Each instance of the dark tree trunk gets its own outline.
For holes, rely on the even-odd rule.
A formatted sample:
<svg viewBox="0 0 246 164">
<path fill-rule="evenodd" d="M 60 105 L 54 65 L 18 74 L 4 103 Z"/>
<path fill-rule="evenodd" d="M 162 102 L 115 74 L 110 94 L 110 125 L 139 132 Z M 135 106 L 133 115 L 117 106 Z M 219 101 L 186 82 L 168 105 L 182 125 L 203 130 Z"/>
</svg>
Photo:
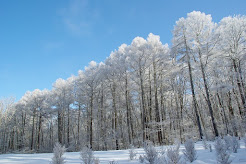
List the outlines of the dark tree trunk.
<svg viewBox="0 0 246 164">
<path fill-rule="evenodd" d="M 190 81 L 191 89 L 192 93 L 193 105 L 196 117 L 198 129 L 199 129 L 199 136 L 201 140 L 203 135 L 203 134 L 201 126 L 200 119 L 198 112 L 197 102 L 196 100 L 194 87 L 192 74 L 192 70 L 190 62 L 190 58 L 188 54 L 187 53 L 188 63 L 189 73 Z"/>
<path fill-rule="evenodd" d="M 61 109 L 58 109 L 58 142 L 61 144 L 63 144 L 63 130 L 62 117 L 62 113 Z"/>
<path fill-rule="evenodd" d="M 142 68 L 140 64 L 141 63 L 141 59 L 139 62 L 139 69 L 140 85 L 141 94 L 142 110 L 142 138 L 143 136 L 142 141 L 145 142 L 146 136 L 146 114 L 145 101 L 145 97 L 144 99 L 145 95 L 143 78 Z"/>
<path fill-rule="evenodd" d="M 67 108 L 67 114 L 68 112 L 67 117 L 67 121 L 68 119 L 67 126 L 67 144 L 69 147 L 70 141 L 70 114 L 69 105 Z"/>
<path fill-rule="evenodd" d="M 40 141 L 41 135 L 40 137 L 41 133 L 42 120 L 42 116 L 40 111 L 39 120 L 39 126 L 38 133 L 38 137 L 37 150 L 41 149 L 40 148 Z"/>
<path fill-rule="evenodd" d="M 242 85 L 241 82 L 240 78 L 240 74 L 238 70 L 238 67 L 234 58 L 233 63 L 233 67 L 236 74 L 236 76 L 237 84 L 241 99 L 243 110 L 243 114 L 245 118 L 246 114 L 246 105 L 244 93 L 243 89 L 244 90 Z"/>
<path fill-rule="evenodd" d="M 214 131 L 216 138 L 219 135 L 218 132 L 217 126 L 215 120 L 214 116 L 211 102 L 210 98 L 210 94 L 209 93 L 207 81 L 204 68 L 204 65 L 202 61 L 201 53 L 199 52 L 200 61 L 200 65 L 202 73 L 202 74 L 204 85 L 205 90 L 206 94 L 206 100 L 209 110 L 209 111 L 211 118 L 212 123 Z"/>
<path fill-rule="evenodd" d="M 34 146 L 34 138 L 35 124 L 35 119 L 36 115 L 35 117 L 36 114 L 35 110 L 33 114 L 32 125 L 32 130 L 31 143 L 31 150 L 33 150 Z"/>
<path fill-rule="evenodd" d="M 130 119 L 131 115 L 131 111 L 129 110 L 131 110 L 129 104 L 129 100 L 128 85 L 128 81 L 127 72 L 124 73 L 126 74 L 125 77 L 126 75 L 125 80 L 125 99 L 127 114 L 127 120 L 128 136 L 129 144 L 132 144 L 132 140 L 131 131 L 132 130 L 130 124 L 131 124 Z"/>
<path fill-rule="evenodd" d="M 156 65 L 154 61 L 153 63 L 154 79 L 154 90 L 155 94 L 154 92 L 155 102 L 155 120 L 157 125 L 156 128 L 157 126 L 157 131 L 158 143 L 161 144 L 162 144 L 162 135 L 160 123 L 160 116 L 159 107 L 158 96 L 157 81 Z"/>
</svg>

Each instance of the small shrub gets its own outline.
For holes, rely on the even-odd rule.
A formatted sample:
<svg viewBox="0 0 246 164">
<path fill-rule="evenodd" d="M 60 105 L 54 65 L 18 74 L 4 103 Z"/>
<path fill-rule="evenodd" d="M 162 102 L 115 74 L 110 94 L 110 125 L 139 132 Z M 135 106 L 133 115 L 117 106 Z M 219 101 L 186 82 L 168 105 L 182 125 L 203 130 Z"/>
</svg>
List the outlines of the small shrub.
<svg viewBox="0 0 246 164">
<path fill-rule="evenodd" d="M 95 159 L 94 158 L 94 153 L 89 147 L 91 146 L 87 147 L 84 147 L 81 151 L 80 153 L 81 159 L 83 163 L 84 164 L 93 164 Z"/>
<path fill-rule="evenodd" d="M 166 164 L 167 162 L 165 157 L 166 151 L 165 147 L 163 145 L 158 152 L 158 156 L 155 161 L 154 163 L 157 164 Z"/>
<path fill-rule="evenodd" d="M 224 140 L 219 137 L 219 138 L 216 139 L 214 144 L 216 152 L 217 163 L 218 162 L 220 164 L 230 164 L 232 161 L 228 158 L 230 158 L 230 152 L 227 148 L 227 146 L 225 140 Z"/>
<path fill-rule="evenodd" d="M 180 144 L 179 144 L 174 147 L 169 147 L 167 150 L 167 163 L 170 164 L 177 164 L 181 163 L 180 158 L 181 160 L 181 156 L 179 154 L 179 150 Z"/>
<path fill-rule="evenodd" d="M 146 142 L 144 145 L 144 150 L 145 152 L 144 159 L 150 163 L 148 164 L 154 164 L 156 159 L 158 158 L 158 153 L 155 148 L 151 142 L 146 143 L 148 142 Z"/>
<path fill-rule="evenodd" d="M 52 164 L 64 164 L 65 162 L 65 158 L 61 156 L 65 155 L 64 154 L 66 150 L 65 146 L 62 146 L 57 142 L 54 147 L 53 150 L 54 155 L 52 159 Z"/>
<path fill-rule="evenodd" d="M 95 158 L 94 160 L 94 164 L 99 164 L 100 162 L 99 158 Z"/>
<path fill-rule="evenodd" d="M 113 160 L 114 161 L 109 161 L 109 164 L 118 164 L 118 162 Z"/>
<path fill-rule="evenodd" d="M 232 137 L 228 135 L 229 136 L 224 136 L 224 138 L 223 138 L 226 144 L 225 146 L 227 150 L 231 150 L 232 141 Z"/>
<path fill-rule="evenodd" d="M 166 155 L 161 155 L 155 160 L 155 164 L 167 164 L 167 162 L 165 156 Z"/>
<path fill-rule="evenodd" d="M 205 136 L 202 136 L 202 141 L 204 149 L 208 149 L 209 147 L 209 145 L 208 144 Z"/>
<path fill-rule="evenodd" d="M 139 157 L 139 161 L 140 163 L 144 163 L 144 159 L 145 160 L 143 156 L 141 154 Z"/>
<path fill-rule="evenodd" d="M 177 150 L 179 150 L 181 144 L 180 140 L 176 139 L 175 138 L 174 144 Z"/>
<path fill-rule="evenodd" d="M 166 150 L 164 146 L 162 146 L 159 151 L 159 153 L 161 156 L 165 154 L 166 152 Z"/>
<path fill-rule="evenodd" d="M 231 145 L 231 151 L 232 149 L 233 153 L 237 153 L 237 151 L 240 147 L 240 144 L 237 138 L 238 137 L 233 136 L 232 138 Z"/>
<path fill-rule="evenodd" d="M 194 143 L 192 139 L 189 139 L 185 142 L 184 147 L 185 145 L 185 150 L 183 152 L 185 156 L 186 160 L 187 160 L 191 162 L 192 162 L 197 159 L 197 155 L 196 155 L 197 153 L 195 149 L 195 147 Z"/>
<path fill-rule="evenodd" d="M 130 144 L 129 155 L 130 160 L 136 159 L 135 158 L 137 153 L 136 152 L 133 146 L 131 145 Z"/>
</svg>

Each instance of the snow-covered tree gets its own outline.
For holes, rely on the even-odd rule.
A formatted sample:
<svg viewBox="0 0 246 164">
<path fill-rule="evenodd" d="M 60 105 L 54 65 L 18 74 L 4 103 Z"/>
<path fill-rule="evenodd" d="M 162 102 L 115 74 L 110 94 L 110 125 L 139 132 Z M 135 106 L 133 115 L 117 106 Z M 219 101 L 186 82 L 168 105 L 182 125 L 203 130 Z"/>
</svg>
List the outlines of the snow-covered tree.
<svg viewBox="0 0 246 164">
<path fill-rule="evenodd" d="M 173 144 L 175 137 L 183 143 L 187 137 L 192 136 L 195 140 L 205 136 L 210 140 L 219 135 L 224 136 L 229 135 L 237 137 L 243 137 L 245 133 L 245 82 L 246 78 L 245 51 L 245 16 L 224 17 L 218 24 L 212 21 L 212 16 L 198 11 L 193 11 L 184 18 L 180 18 L 174 27 L 171 50 L 167 44 L 162 44 L 160 36 L 150 33 L 146 38 L 137 36 L 128 44 L 123 43 L 118 49 L 112 51 L 107 59 L 103 62 L 97 63 L 93 61 L 82 70 L 78 70 L 78 75 L 74 75 L 66 79 L 57 79 L 50 91 L 37 89 L 33 91 L 27 91 L 18 102 L 4 100 L 0 100 L 0 152 L 16 151 L 45 152 L 51 152 L 54 145 L 57 141 L 68 147 L 67 151 L 77 151 L 85 145 L 90 145 L 93 150 L 126 149 L 131 145 L 141 148 L 143 141 L 151 141 L 156 145 Z M 170 149 L 168 154 L 178 160 L 177 151 Z M 228 149 L 233 150 L 232 139 L 225 140 L 228 144 Z M 4 104 L 9 104 L 7 108 Z"/>
<path fill-rule="evenodd" d="M 231 16 L 223 18 L 220 22 L 219 25 L 218 30 L 217 30 L 220 36 L 220 38 L 219 47 L 221 51 L 220 55 L 227 60 L 229 60 L 232 66 L 235 76 L 235 80 L 238 88 L 240 99 L 241 97 L 241 110 L 243 110 L 244 114 L 246 110 L 245 91 L 245 85 L 243 75 L 244 77 L 242 68 L 245 67 L 246 53 L 246 17 L 244 16 L 237 15 L 232 17 Z"/>
</svg>

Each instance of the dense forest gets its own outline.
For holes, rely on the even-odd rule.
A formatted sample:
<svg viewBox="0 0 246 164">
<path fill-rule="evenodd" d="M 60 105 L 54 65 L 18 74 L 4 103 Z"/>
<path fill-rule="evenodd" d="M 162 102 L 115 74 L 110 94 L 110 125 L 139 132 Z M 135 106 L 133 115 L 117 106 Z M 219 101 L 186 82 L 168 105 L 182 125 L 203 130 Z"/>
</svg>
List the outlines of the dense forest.
<svg viewBox="0 0 246 164">
<path fill-rule="evenodd" d="M 79 70 L 77 76 L 72 76 L 67 79 L 57 79 L 51 90 L 40 90 L 28 91 L 17 103 L 14 98 L 1 98 L 0 103 L 0 153 L 13 152 L 51 152 L 56 142 L 66 146 L 68 151 L 79 151 L 82 146 L 89 145 L 95 150 L 125 149 L 132 145 L 141 148 L 144 141 L 151 141 L 156 145 L 163 145 L 172 144 L 176 138 L 182 142 L 187 138 L 200 139 L 204 136 L 211 141 L 217 136 L 231 135 L 240 137 L 245 135 L 246 121 L 245 117 L 246 111 L 246 28 L 246 17 L 239 15 L 225 17 L 218 23 L 213 22 L 211 15 L 207 15 L 198 11 L 194 11 L 187 14 L 187 18 L 181 18 L 175 23 L 171 45 L 161 43 L 159 36 L 150 33 L 146 39 L 139 37 L 134 38 L 130 45 L 122 44 L 118 49 L 113 51 L 104 62 L 98 63 L 91 61 L 84 70 Z"/>
</svg>

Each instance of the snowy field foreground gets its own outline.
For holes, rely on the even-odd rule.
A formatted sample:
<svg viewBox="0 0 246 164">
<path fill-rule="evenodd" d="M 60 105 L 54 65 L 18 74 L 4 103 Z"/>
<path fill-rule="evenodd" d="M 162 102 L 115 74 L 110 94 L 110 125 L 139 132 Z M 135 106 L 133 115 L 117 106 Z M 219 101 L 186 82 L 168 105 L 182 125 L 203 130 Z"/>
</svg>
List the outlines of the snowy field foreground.
<svg viewBox="0 0 246 164">
<path fill-rule="evenodd" d="M 6 154 L 0 155 L 0 164 L 49 164 L 53 155 L 52 153 L 41 153 L 39 154 Z M 129 155 L 128 150 L 121 150 L 115 151 L 117 150 L 107 151 L 97 151 L 94 153 L 95 157 L 99 158 L 101 164 L 107 164 L 111 161 L 115 161 L 119 164 L 139 164 L 138 157 L 143 154 L 144 154 L 144 150 L 142 149 L 136 149 L 137 153 L 137 159 L 130 161 L 129 159 Z M 195 144 L 195 149 L 196 147 L 198 157 L 196 161 L 193 162 L 193 164 L 208 164 L 217 163 L 216 160 L 215 151 L 213 147 L 213 152 L 209 152 L 209 150 L 205 150 L 201 142 L 199 142 Z M 246 164 L 246 149 L 242 142 L 241 147 L 238 151 L 238 153 L 232 153 L 231 155 L 232 163 L 242 164 Z M 69 153 L 65 153 L 66 163 L 69 164 L 77 164 L 81 163 L 80 156 L 79 152 L 67 152 Z M 182 144 L 180 148 L 180 153 L 183 159 L 183 155 L 182 151 L 184 150 L 184 146 Z"/>
</svg>

